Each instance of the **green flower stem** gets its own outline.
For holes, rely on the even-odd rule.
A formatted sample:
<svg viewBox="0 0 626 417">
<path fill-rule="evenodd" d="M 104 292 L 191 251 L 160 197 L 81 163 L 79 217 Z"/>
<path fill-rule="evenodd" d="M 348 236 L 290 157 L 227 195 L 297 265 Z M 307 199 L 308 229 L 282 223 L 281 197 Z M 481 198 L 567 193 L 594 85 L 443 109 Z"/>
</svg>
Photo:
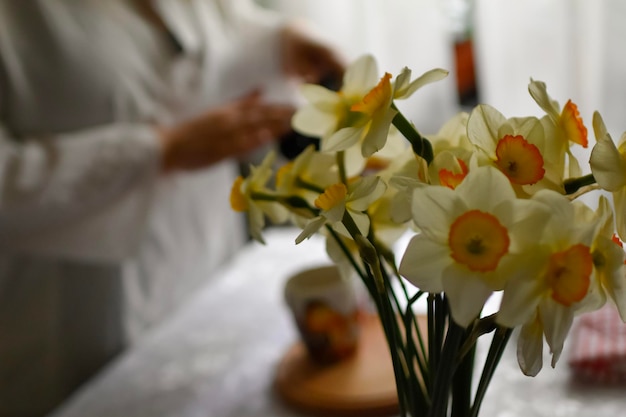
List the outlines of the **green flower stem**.
<svg viewBox="0 0 626 417">
<path fill-rule="evenodd" d="M 424 384 L 428 377 L 428 362 L 427 364 L 428 353 L 426 349 L 423 337 L 414 313 L 412 309 L 413 304 L 426 293 L 422 291 L 418 291 L 415 295 L 408 300 L 407 307 L 405 313 L 405 327 L 409 335 L 407 335 L 407 340 L 413 340 L 409 338 L 412 328 L 416 330 L 417 341 L 418 343 L 416 354 L 416 358 L 420 369 L 420 374 L 424 377 Z"/>
<path fill-rule="evenodd" d="M 424 351 L 424 346 L 422 338 L 418 328 L 417 334 L 419 350 L 416 346 L 413 338 L 413 334 L 412 330 L 414 327 L 412 323 L 415 319 L 411 306 L 408 306 L 404 315 L 404 327 L 406 334 L 407 360 L 410 371 L 410 379 L 412 388 L 412 392 L 420 392 L 419 402 L 416 406 L 420 410 L 427 410 L 430 405 L 430 400 L 427 388 L 425 382 L 428 378 L 427 357 L 427 352 Z M 419 368 L 419 373 L 422 377 L 422 383 L 418 378 L 415 372 L 415 366 Z"/>
<path fill-rule="evenodd" d="M 438 364 L 438 354 L 440 347 L 435 344 L 435 328 L 436 324 L 435 313 L 435 294 L 428 294 L 427 301 L 427 308 L 428 348 L 428 361 L 430 378 L 427 382 L 427 386 L 431 395 L 434 389 L 434 382 L 433 377 L 435 374 Z"/>
<path fill-rule="evenodd" d="M 369 238 L 372 241 L 377 250 L 387 262 L 391 268 L 399 283 L 407 302 L 407 308 L 405 312 L 405 319 L 404 323 L 406 332 L 411 332 L 410 326 L 412 326 L 418 339 L 421 356 L 417 351 L 412 338 L 407 337 L 407 348 L 414 354 L 419 366 L 421 374 L 426 378 L 427 370 L 427 366 L 423 361 L 428 357 L 424 345 L 423 339 L 417 318 L 412 312 L 411 307 L 414 302 L 424 294 L 421 290 L 417 294 L 417 298 L 414 299 L 409 295 L 408 290 L 397 268 L 394 253 L 382 243 L 376 240 L 374 235 L 371 232 Z M 396 301 L 398 311 L 402 310 L 398 302 Z M 396 298 L 395 293 L 392 291 L 394 298 Z M 406 321 L 410 318 L 411 322 Z M 391 289 L 391 284 L 388 285 Z"/>
<path fill-rule="evenodd" d="M 262 201 L 277 201 L 279 200 L 279 196 L 274 195 L 260 192 L 253 192 L 249 195 L 253 200 Z"/>
<path fill-rule="evenodd" d="M 398 339 L 397 343 L 403 347 L 402 352 L 405 363 L 405 375 L 411 392 L 421 394 L 421 396 L 414 398 L 409 395 L 409 399 L 413 399 L 418 401 L 410 404 L 412 410 L 424 410 L 428 402 L 428 394 L 420 383 L 415 372 L 415 367 L 413 361 L 414 358 L 421 370 L 425 369 L 422 358 L 419 354 L 415 345 L 412 333 L 412 323 L 415 319 L 409 304 L 406 315 L 403 318 L 404 334 L 398 331 L 395 334 Z M 395 312 L 401 313 L 402 309 L 397 296 L 392 286 L 389 276 L 384 268 L 380 268 L 382 277 L 387 291 L 387 299 L 394 300 L 395 309 L 393 313 L 394 318 L 399 315 Z M 405 289 L 405 295 L 408 301 L 408 294 Z M 417 326 L 417 331 L 419 335 L 419 329 Z"/>
<path fill-rule="evenodd" d="M 424 347 L 424 340 L 422 336 L 422 332 L 416 317 L 411 308 L 412 304 L 425 293 L 421 290 L 416 294 L 418 298 L 411 297 L 396 265 L 394 253 L 380 243 L 376 243 L 376 246 L 383 255 L 384 258 L 392 269 L 399 283 L 407 303 L 407 308 L 405 314 L 405 321 L 404 326 L 406 331 L 411 331 L 411 326 L 414 330 L 418 340 L 419 353 L 412 338 L 407 337 L 407 341 L 408 347 L 414 355 L 418 363 L 422 377 L 424 378 L 424 382 L 428 387 L 428 373 L 427 364 L 423 362 L 428 358 L 428 354 Z M 398 311 L 402 310 L 398 302 Z M 406 321 L 410 318 L 410 322 Z"/>
<path fill-rule="evenodd" d="M 384 297 L 384 288 L 382 294 L 375 283 L 377 281 L 371 269 L 366 266 L 367 273 L 363 272 L 356 262 L 338 234 L 327 224 L 327 229 L 340 246 L 342 250 L 362 279 L 371 297 L 374 301 L 377 307 L 382 326 L 388 342 L 391 355 L 395 378 L 397 386 L 401 416 L 406 416 L 406 405 L 407 401 L 410 397 L 410 392 L 405 385 L 404 370 L 397 355 L 392 353 L 397 351 L 395 340 L 393 326 L 398 324 L 395 320 L 395 314 L 389 315 L 388 312 L 390 308 L 389 300 Z M 349 225 L 348 230 L 352 229 L 358 231 L 358 229 L 347 212 L 344 214 L 344 224 L 346 220 Z"/>
<path fill-rule="evenodd" d="M 459 364 L 453 377 L 452 386 L 452 404 L 451 417 L 469 417 L 471 402 L 472 383 L 476 345 L 474 342 Z M 464 336 L 464 340 L 468 340 L 471 336 L 472 330 L 467 330 Z"/>
<path fill-rule="evenodd" d="M 383 273 L 378 253 L 369 240 L 362 235 L 348 211 L 344 211 L 342 222 L 359 247 L 361 257 L 366 266 L 367 275 L 374 284 L 376 290 L 373 294 L 381 322 L 390 351 L 395 378 L 401 416 L 407 416 L 407 405 L 412 412 L 416 410 L 408 375 L 409 371 L 406 358 L 406 349 L 403 343 L 396 313 L 391 303 L 393 291 L 388 292 L 388 284 Z"/>
<path fill-rule="evenodd" d="M 564 187 L 566 195 L 573 194 L 581 188 L 585 186 L 592 185 L 596 183 L 596 181 L 593 174 L 589 174 L 582 177 L 571 179 L 564 181 Z"/>
<path fill-rule="evenodd" d="M 361 279 L 367 287 L 369 293 L 375 292 L 375 288 L 369 288 L 368 284 L 370 284 L 366 274 L 356 262 L 350 251 L 336 231 L 331 228 L 330 224 L 325 226 L 329 233 L 335 240 L 344 254 L 351 264 L 354 269 L 357 273 Z"/>
<path fill-rule="evenodd" d="M 470 331 L 468 336 L 465 340 L 461 347 L 459 352 L 459 356 L 458 360 L 461 361 L 474 347 L 479 337 L 485 334 L 489 333 L 493 331 L 497 328 L 496 319 L 496 313 L 492 314 L 492 315 L 476 320 Z"/>
<path fill-rule="evenodd" d="M 401 363 L 398 353 L 402 353 L 398 348 L 396 336 L 398 332 L 397 325 L 397 320 L 389 299 L 384 292 L 376 291 L 374 295 L 374 300 L 376 304 L 384 333 L 390 350 L 396 385 L 399 402 L 400 414 L 403 417 L 407 416 L 407 405 L 410 405 L 411 392 L 406 380 L 405 375 L 406 366 Z M 377 279 L 367 259 L 364 259 L 369 277 L 374 281 Z"/>
<path fill-rule="evenodd" d="M 442 356 L 443 337 L 445 332 L 447 315 L 447 303 L 443 298 L 441 294 L 429 292 L 427 302 L 428 338 L 428 355 L 429 377 L 427 384 L 430 393 L 430 397 L 434 404 L 434 395 L 436 387 L 435 379 L 440 371 Z"/>
<path fill-rule="evenodd" d="M 345 151 L 339 151 L 336 155 L 336 160 L 338 168 L 340 182 L 346 185 L 347 185 L 347 176 L 345 168 Z"/>
<path fill-rule="evenodd" d="M 435 376 L 434 387 L 432 398 L 432 406 L 429 411 L 428 417 L 444 417 L 447 415 L 448 401 L 451 385 L 456 368 L 455 363 L 455 359 L 460 345 L 464 336 L 465 330 L 450 319 L 448 323 L 448 328 L 440 359 Z"/>
<path fill-rule="evenodd" d="M 301 188 L 321 194 L 325 191 L 324 188 L 320 187 L 315 184 L 313 184 L 304 180 L 300 177 L 298 177 L 295 182 L 295 185 Z"/>
<path fill-rule="evenodd" d="M 505 349 L 513 330 L 509 328 L 498 327 L 493 337 L 492 341 L 484 367 L 481 376 L 473 404 L 470 413 L 470 417 L 477 417 L 483 400 L 492 377 Z"/>
<path fill-rule="evenodd" d="M 391 107 L 398 112 L 392 121 L 393 125 L 397 128 L 410 143 L 414 152 L 421 157 L 424 158 L 429 165 L 432 161 L 434 157 L 432 146 L 432 144 L 418 132 L 411 122 L 409 122 L 399 110 L 393 102 Z"/>
</svg>

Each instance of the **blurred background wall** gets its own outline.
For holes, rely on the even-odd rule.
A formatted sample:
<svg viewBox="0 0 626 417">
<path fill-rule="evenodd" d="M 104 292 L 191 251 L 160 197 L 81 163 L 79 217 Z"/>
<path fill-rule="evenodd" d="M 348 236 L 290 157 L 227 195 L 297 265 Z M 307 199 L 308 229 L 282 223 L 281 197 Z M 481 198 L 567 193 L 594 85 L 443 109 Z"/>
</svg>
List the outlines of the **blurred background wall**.
<svg viewBox="0 0 626 417">
<path fill-rule="evenodd" d="M 298 0 L 257 0 L 266 6 L 310 19 L 325 37 L 337 43 L 350 59 L 367 52 L 374 53 L 380 64 L 380 70 L 395 74 L 404 66 L 411 68 L 416 75 L 434 67 L 443 67 L 453 72 L 445 82 L 427 86 L 401 107 L 423 132 L 432 133 L 452 114 L 460 108 L 455 71 L 475 70 L 477 92 L 476 101 L 492 104 L 508 117 L 542 113 L 526 91 L 530 77 L 547 82 L 549 93 L 563 105 L 570 98 L 578 104 L 582 117 L 590 130 L 593 110 L 600 110 L 615 140 L 626 130 L 626 35 L 626 1 L 619 0 Z M 467 39 L 472 41 L 474 66 L 468 66 L 457 60 L 455 45 Z"/>
</svg>

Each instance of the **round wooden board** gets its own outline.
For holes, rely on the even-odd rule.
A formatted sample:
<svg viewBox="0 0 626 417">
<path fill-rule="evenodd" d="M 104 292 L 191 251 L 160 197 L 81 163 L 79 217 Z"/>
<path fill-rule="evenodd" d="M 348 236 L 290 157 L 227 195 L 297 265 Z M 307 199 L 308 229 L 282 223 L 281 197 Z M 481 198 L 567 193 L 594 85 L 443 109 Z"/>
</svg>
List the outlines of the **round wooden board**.
<svg viewBox="0 0 626 417">
<path fill-rule="evenodd" d="M 353 416 L 374 417 L 398 414 L 398 402 L 394 375 L 388 347 L 378 316 L 363 316 L 358 348 L 354 355 L 335 364 L 327 365 L 318 365 L 310 359 L 303 344 L 299 342 L 290 347 L 277 367 L 275 384 L 277 391 L 288 404 L 301 411 L 326 416 Z"/>
</svg>

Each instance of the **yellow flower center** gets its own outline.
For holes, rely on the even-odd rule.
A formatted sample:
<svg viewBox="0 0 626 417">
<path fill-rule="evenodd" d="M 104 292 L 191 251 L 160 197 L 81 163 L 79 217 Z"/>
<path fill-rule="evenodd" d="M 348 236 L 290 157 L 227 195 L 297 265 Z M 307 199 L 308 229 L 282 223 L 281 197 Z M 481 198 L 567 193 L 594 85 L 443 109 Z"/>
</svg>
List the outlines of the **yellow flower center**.
<svg viewBox="0 0 626 417">
<path fill-rule="evenodd" d="M 593 257 L 590 251 L 590 248 L 582 244 L 577 244 L 564 251 L 552 254 L 550 258 L 546 279 L 552 293 L 552 298 L 557 302 L 563 305 L 568 306 L 583 299 L 587 293 L 590 283 L 590 277 L 593 267 Z"/>
<path fill-rule="evenodd" d="M 351 106 L 350 110 L 354 112 L 359 112 L 367 114 L 369 116 L 373 116 L 378 110 L 387 106 L 392 96 L 391 83 L 391 74 L 385 73 L 377 85 L 366 95 L 364 97 L 362 101 Z"/>
<path fill-rule="evenodd" d="M 241 186 L 245 180 L 242 176 L 238 176 L 235 180 L 231 189 L 230 198 L 230 205 L 234 211 L 243 212 L 248 210 L 248 205 L 245 197 L 241 191 Z"/>
<path fill-rule="evenodd" d="M 461 168 L 461 173 L 454 173 L 453 171 L 445 169 L 441 169 L 439 172 L 439 178 L 440 184 L 449 188 L 454 189 L 461 183 L 468 173 L 469 171 L 466 164 L 462 160 L 457 158 L 457 160 Z"/>
<path fill-rule="evenodd" d="M 293 169 L 294 165 L 293 161 L 287 163 L 279 168 L 276 174 L 276 186 L 279 188 L 283 187 L 285 184 L 286 179 L 285 178 L 289 172 Z"/>
<path fill-rule="evenodd" d="M 452 225 L 449 232 L 448 243 L 452 252 L 451 256 L 456 262 L 466 265 L 471 271 L 488 272 L 496 269 L 500 260 L 508 251 L 510 240 L 507 230 L 494 215 L 476 210 L 471 210 L 458 217 Z"/>
<path fill-rule="evenodd" d="M 521 136 L 517 136 L 505 135 L 498 143 L 496 149 L 496 164 L 501 171 L 509 178 L 512 183 L 522 185 L 528 185 L 536 183 L 544 177 L 545 171 L 543 167 L 544 161 L 539 149 Z"/>
<path fill-rule="evenodd" d="M 345 200 L 347 194 L 347 190 L 346 186 L 342 183 L 338 183 L 327 187 L 325 191 L 314 201 L 314 205 L 318 208 L 323 210 L 328 211 L 339 204 Z"/>
<path fill-rule="evenodd" d="M 374 171 L 380 171 L 388 167 L 390 163 L 388 159 L 385 159 L 380 157 L 374 156 L 370 156 L 366 161 L 366 163 L 365 170 Z"/>
<path fill-rule="evenodd" d="M 581 145 L 586 149 L 588 146 L 587 129 L 584 125 L 577 106 L 570 100 L 568 100 L 563 109 L 561 115 L 561 120 L 562 126 L 566 133 L 568 139 L 573 142 Z"/>
</svg>

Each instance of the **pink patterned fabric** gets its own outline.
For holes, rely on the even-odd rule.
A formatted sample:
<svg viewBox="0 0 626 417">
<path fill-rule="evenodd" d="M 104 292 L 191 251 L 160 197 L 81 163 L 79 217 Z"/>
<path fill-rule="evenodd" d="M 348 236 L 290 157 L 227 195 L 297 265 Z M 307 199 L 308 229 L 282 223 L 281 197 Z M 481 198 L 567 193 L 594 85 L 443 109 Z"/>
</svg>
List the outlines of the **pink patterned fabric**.
<svg viewBox="0 0 626 417">
<path fill-rule="evenodd" d="M 575 324 L 572 333 L 572 345 L 570 353 L 569 363 L 575 375 L 587 381 L 608 384 L 622 383 L 626 381 L 626 325 L 621 320 L 617 311 L 613 305 L 608 305 L 597 311 L 582 315 Z"/>
</svg>

